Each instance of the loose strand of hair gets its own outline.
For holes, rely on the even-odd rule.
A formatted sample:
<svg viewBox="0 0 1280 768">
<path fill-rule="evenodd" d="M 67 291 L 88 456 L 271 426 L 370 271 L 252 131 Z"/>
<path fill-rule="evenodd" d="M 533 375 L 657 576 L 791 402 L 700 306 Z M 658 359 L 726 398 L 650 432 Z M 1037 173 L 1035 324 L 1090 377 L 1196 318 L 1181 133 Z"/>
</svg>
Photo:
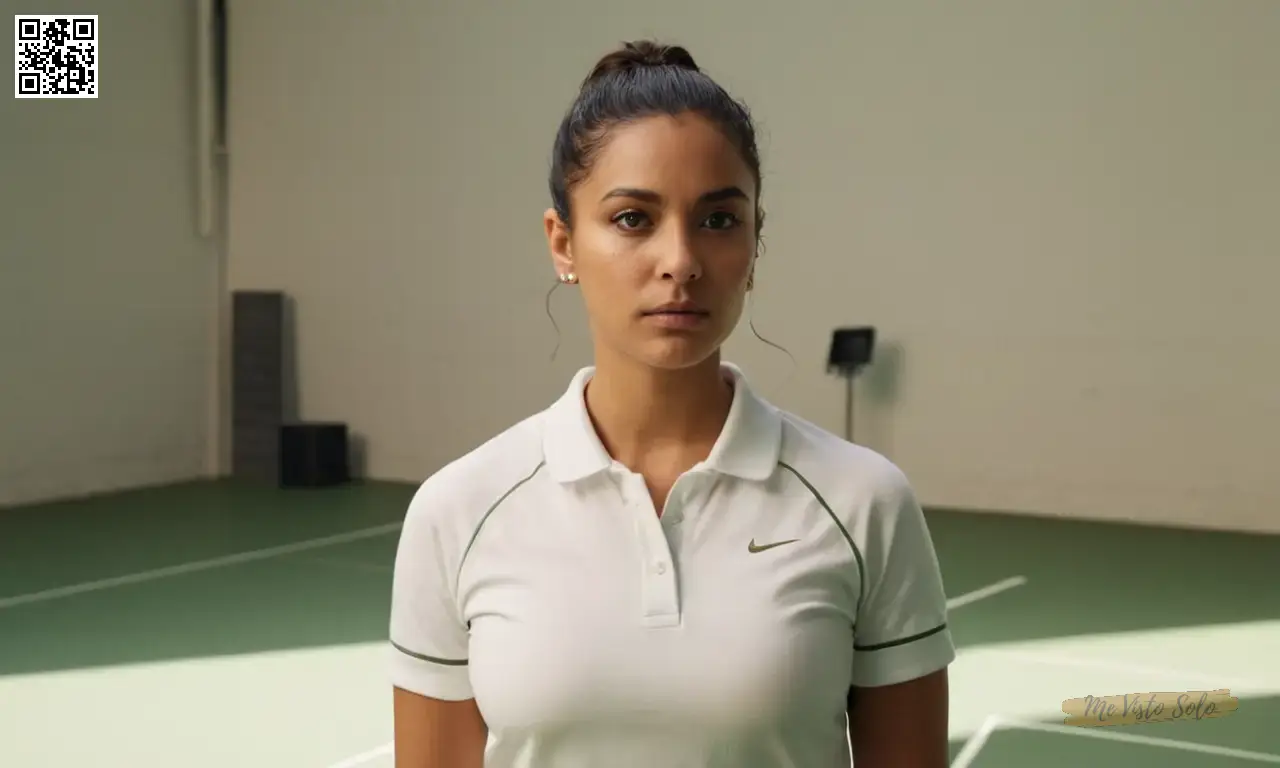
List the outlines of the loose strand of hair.
<svg viewBox="0 0 1280 768">
<path fill-rule="evenodd" d="M 551 302 L 552 296 L 561 283 L 557 279 L 546 294 L 545 299 L 545 311 L 552 324 L 556 334 L 556 339 L 555 346 L 549 358 L 551 362 L 555 361 L 561 342 L 561 332 L 551 310 Z"/>
<path fill-rule="evenodd" d="M 752 294 L 748 294 L 748 324 L 749 328 L 755 337 L 760 341 L 780 351 L 788 357 L 792 365 L 793 375 L 798 366 L 795 358 L 787 349 L 767 339 L 761 335 L 755 326 L 754 321 L 754 308 L 755 302 Z"/>
</svg>

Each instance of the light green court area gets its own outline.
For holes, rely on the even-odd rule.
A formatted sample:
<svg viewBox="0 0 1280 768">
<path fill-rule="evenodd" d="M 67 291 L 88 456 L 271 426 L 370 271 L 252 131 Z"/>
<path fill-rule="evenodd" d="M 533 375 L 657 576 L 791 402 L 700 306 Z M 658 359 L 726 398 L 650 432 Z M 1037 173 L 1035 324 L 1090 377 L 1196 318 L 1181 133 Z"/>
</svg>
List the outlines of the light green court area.
<svg viewBox="0 0 1280 768">
<path fill-rule="evenodd" d="M 392 568 L 399 524 L 413 489 L 406 485 L 370 483 L 319 491 L 252 488 L 224 483 L 198 483 L 0 512 L 0 765 L 9 768 L 171 768 L 390 768 L 390 693 L 383 668 Z M 955 768 L 1152 765 L 1240 767 L 1280 762 L 1280 538 L 934 511 L 928 513 L 952 604 L 952 627 L 961 652 L 952 670 L 952 755 Z M 1238 710 L 1225 718 L 1082 729 L 1063 725 L 1063 699 L 1130 693 L 1220 690 L 1240 698 Z"/>
</svg>

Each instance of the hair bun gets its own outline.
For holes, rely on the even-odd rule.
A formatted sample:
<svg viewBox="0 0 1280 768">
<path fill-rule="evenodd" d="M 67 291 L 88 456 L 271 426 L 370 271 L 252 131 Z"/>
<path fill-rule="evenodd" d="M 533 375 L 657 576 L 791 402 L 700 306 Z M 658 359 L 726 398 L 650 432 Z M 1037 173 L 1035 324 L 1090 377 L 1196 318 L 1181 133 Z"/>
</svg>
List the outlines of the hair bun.
<svg viewBox="0 0 1280 768">
<path fill-rule="evenodd" d="M 699 72 L 699 67 L 686 48 L 676 45 L 666 45 L 650 40 L 624 42 L 622 47 L 603 56 L 595 66 L 586 80 L 589 83 L 610 74 L 626 72 L 643 68 L 671 66 Z"/>
</svg>

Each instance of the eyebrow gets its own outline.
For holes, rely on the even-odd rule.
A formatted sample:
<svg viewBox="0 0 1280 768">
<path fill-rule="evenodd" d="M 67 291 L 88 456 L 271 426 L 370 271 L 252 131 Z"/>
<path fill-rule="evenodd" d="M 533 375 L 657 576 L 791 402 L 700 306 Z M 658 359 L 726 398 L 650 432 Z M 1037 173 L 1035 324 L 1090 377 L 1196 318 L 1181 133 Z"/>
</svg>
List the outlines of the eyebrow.
<svg viewBox="0 0 1280 768">
<path fill-rule="evenodd" d="M 614 189 L 604 195 L 601 202 L 613 198 L 624 197 L 652 203 L 661 202 L 662 198 L 660 194 L 654 191 L 645 189 L 624 187 Z M 730 186 L 705 193 L 699 199 L 700 203 L 719 202 L 734 199 L 749 199 L 744 191 L 736 186 Z"/>
</svg>

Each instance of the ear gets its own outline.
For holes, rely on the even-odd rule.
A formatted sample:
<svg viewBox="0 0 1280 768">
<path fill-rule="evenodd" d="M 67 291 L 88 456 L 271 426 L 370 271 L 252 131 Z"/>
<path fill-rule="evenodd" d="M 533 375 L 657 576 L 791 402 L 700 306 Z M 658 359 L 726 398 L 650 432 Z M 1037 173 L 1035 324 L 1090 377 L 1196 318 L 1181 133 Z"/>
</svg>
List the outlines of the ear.
<svg viewBox="0 0 1280 768">
<path fill-rule="evenodd" d="M 563 275 L 574 272 L 569 230 L 554 208 L 549 208 L 544 214 L 544 227 L 553 264 L 557 277 Z"/>
</svg>

